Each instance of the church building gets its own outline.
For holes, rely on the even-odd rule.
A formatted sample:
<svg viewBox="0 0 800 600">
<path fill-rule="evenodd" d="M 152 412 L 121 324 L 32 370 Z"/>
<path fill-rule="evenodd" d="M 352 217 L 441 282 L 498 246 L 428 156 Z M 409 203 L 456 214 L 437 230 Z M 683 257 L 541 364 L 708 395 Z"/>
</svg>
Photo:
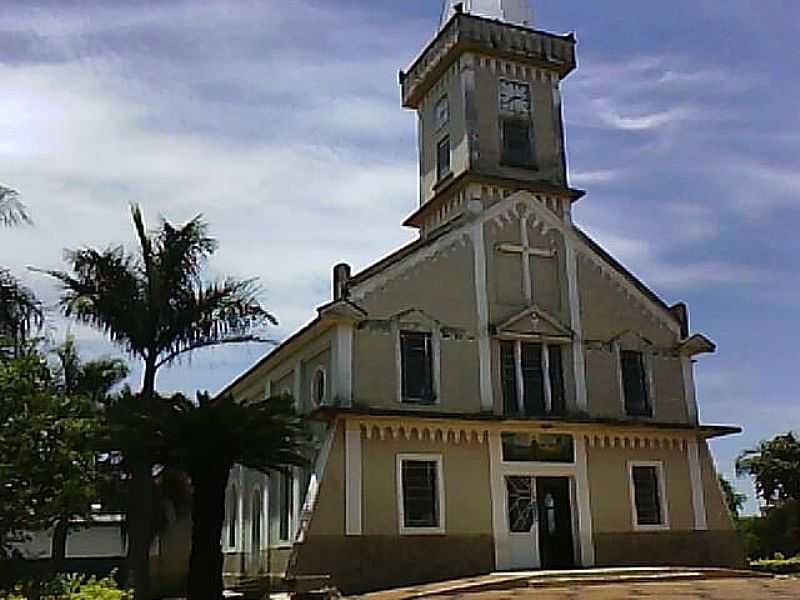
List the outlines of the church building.
<svg viewBox="0 0 800 600">
<path fill-rule="evenodd" d="M 280 573 L 289 578 L 322 577 L 346 593 L 508 570 L 657 565 L 739 566 L 744 558 L 719 487 L 707 440 L 740 431 L 737 427 L 699 424 L 693 377 L 693 362 L 716 347 L 707 337 L 690 329 L 687 306 L 666 303 L 573 223 L 573 213 L 587 198 L 567 180 L 560 84 L 576 68 L 575 37 L 533 29 L 525 0 L 446 1 L 438 33 L 399 77 L 402 106 L 418 116 L 419 206 L 402 224 L 419 232 L 415 240 L 356 274 L 344 263 L 333 268 L 331 301 L 317 309 L 315 318 L 230 384 L 224 391 L 241 400 L 289 392 L 318 435 L 319 445 L 311 468 L 269 476 L 236 468 L 231 475 L 223 544 L 227 577 Z"/>
</svg>

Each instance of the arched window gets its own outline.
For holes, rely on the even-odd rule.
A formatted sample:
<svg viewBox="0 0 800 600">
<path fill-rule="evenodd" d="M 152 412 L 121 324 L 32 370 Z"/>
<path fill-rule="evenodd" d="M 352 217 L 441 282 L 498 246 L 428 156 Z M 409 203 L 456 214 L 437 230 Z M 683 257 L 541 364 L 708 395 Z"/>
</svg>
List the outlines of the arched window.
<svg viewBox="0 0 800 600">
<path fill-rule="evenodd" d="M 238 513 L 238 491 L 235 485 L 234 485 L 229 488 L 227 501 L 228 529 L 227 544 L 229 548 L 235 548 L 237 543 Z"/>
<path fill-rule="evenodd" d="M 253 492 L 251 504 L 251 553 L 259 553 L 262 547 L 263 513 L 262 491 L 257 487 Z"/>
<path fill-rule="evenodd" d="M 324 368 L 318 367 L 314 372 L 311 384 L 311 399 L 314 406 L 320 406 L 324 403 L 326 392 L 326 373 Z"/>
</svg>

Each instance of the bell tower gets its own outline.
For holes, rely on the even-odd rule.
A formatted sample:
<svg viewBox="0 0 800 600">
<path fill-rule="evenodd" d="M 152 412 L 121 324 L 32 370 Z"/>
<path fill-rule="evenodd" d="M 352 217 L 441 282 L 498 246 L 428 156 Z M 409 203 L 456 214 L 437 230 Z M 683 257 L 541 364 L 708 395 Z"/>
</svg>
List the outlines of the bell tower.
<svg viewBox="0 0 800 600">
<path fill-rule="evenodd" d="M 439 31 L 408 69 L 399 73 L 403 106 L 416 111 L 418 118 L 419 192 L 420 206 L 404 223 L 418 228 L 423 237 L 459 218 L 474 199 L 480 200 L 484 208 L 515 191 L 525 189 L 537 195 L 561 218 L 570 218 L 570 206 L 583 192 L 569 188 L 567 181 L 559 83 L 575 68 L 574 34 L 558 35 L 534 29 L 527 0 L 444 0 Z"/>
</svg>

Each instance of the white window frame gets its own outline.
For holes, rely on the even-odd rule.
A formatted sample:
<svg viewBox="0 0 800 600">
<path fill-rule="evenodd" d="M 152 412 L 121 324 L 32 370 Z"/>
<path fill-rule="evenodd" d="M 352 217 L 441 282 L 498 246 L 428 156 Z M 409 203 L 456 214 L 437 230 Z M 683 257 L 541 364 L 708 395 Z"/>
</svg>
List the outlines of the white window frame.
<svg viewBox="0 0 800 600">
<path fill-rule="evenodd" d="M 319 365 L 314 370 L 311 377 L 309 389 L 309 396 L 310 406 L 315 407 L 319 407 L 325 405 L 328 394 L 328 380 L 327 371 L 324 366 Z M 316 378 L 321 372 L 323 379 L 323 392 L 322 396 L 319 400 L 315 397 L 316 387 Z"/>
<path fill-rule="evenodd" d="M 441 454 L 400 453 L 396 455 L 396 480 L 398 527 L 400 535 L 444 535 L 446 531 L 445 489 L 443 471 L 443 459 Z M 439 526 L 435 527 L 407 527 L 404 520 L 405 512 L 403 493 L 403 481 L 402 466 L 404 461 L 419 461 L 432 462 L 436 464 L 437 482 L 437 513 Z"/>
<path fill-rule="evenodd" d="M 435 406 L 441 404 L 441 331 L 439 327 L 428 328 L 395 322 L 394 324 L 396 376 L 397 380 L 396 399 L 399 404 L 418 406 Z M 424 333 L 430 334 L 431 338 L 432 366 L 432 382 L 434 398 L 432 402 L 422 402 L 414 398 L 404 398 L 402 391 L 403 371 L 402 349 L 401 336 L 403 332 Z"/>
<path fill-rule="evenodd" d="M 260 485 L 254 488 L 250 495 L 250 532 L 250 537 L 249 542 L 251 546 L 251 553 L 260 552 L 266 548 L 266 530 L 265 523 L 269 519 L 264 517 L 267 513 L 265 501 L 265 492 Z M 255 515 L 254 505 L 254 501 L 257 496 L 260 502 L 260 529 L 259 533 L 260 543 L 259 547 L 252 547 L 252 539 L 253 523 Z"/>
<path fill-rule="evenodd" d="M 241 491 L 237 483 L 233 483 L 228 486 L 226 492 L 225 521 L 226 525 L 224 529 L 224 542 L 223 547 L 227 553 L 237 552 L 241 546 L 242 541 L 241 536 L 242 532 L 239 526 L 242 520 L 240 512 L 241 510 L 240 501 Z M 231 531 L 233 529 L 234 537 L 234 545 L 229 544 Z M 232 512 L 235 508 L 235 513 Z"/>
<path fill-rule="evenodd" d="M 629 492 L 631 511 L 632 527 L 634 531 L 658 531 L 670 529 L 668 504 L 663 462 L 657 461 L 631 460 L 627 462 L 629 485 Z M 661 523 L 657 524 L 639 524 L 635 499 L 635 488 L 633 474 L 633 467 L 655 467 L 658 481 L 659 504 L 661 515 Z"/>
</svg>

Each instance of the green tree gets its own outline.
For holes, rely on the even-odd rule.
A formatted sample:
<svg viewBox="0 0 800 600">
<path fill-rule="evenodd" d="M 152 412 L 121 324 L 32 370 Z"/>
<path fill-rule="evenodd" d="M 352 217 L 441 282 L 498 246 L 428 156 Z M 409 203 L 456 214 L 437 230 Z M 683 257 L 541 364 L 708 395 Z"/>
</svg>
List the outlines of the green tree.
<svg viewBox="0 0 800 600">
<path fill-rule="evenodd" d="M 264 472 L 281 471 L 292 465 L 305 466 L 309 438 L 302 420 L 294 414 L 292 398 L 287 395 L 237 404 L 231 397 L 212 398 L 200 392 L 195 403 L 180 395 L 172 397 L 169 413 L 163 424 L 167 463 L 189 474 L 192 485 L 192 539 L 188 585 L 188 600 L 217 600 L 222 597 L 223 585 L 222 577 L 223 559 L 221 540 L 225 511 L 225 493 L 231 468 L 235 463 Z"/>
<path fill-rule="evenodd" d="M 747 450 L 741 453 L 736 462 L 737 475 L 748 475 L 753 478 L 758 495 L 762 498 L 767 507 L 773 507 L 781 504 L 789 500 L 800 500 L 800 442 L 792 432 L 775 436 L 772 440 L 761 441 L 756 448 Z"/>
<path fill-rule="evenodd" d="M 95 455 L 92 444 L 98 425 L 95 413 L 89 402 L 81 397 L 66 397 L 56 391 L 51 371 L 44 356 L 36 351 L 8 361 L 0 361 L 0 478 L 0 545 L 7 554 L 11 543 L 22 540 L 26 532 L 51 527 L 66 515 L 83 512 L 88 508 L 86 500 L 93 496 L 95 477 Z"/>
<path fill-rule="evenodd" d="M 135 252 L 128 252 L 121 246 L 100 250 L 90 248 L 68 251 L 69 271 L 44 271 L 60 282 L 62 290 L 60 304 L 66 316 L 104 331 L 110 339 L 143 364 L 143 378 L 138 398 L 145 412 L 157 414 L 155 392 L 156 376 L 159 369 L 200 348 L 216 345 L 259 340 L 253 331 L 276 320 L 259 304 L 253 280 L 226 279 L 210 283 L 203 280 L 202 273 L 217 246 L 216 241 L 207 235 L 207 226 L 200 216 L 177 228 L 164 219 L 155 231 L 147 231 L 140 208 L 133 206 L 132 216 L 139 244 Z M 128 460 L 132 481 L 129 520 L 130 562 L 134 575 L 136 598 L 140 600 L 150 600 L 148 536 L 152 530 L 153 466 L 156 461 L 143 448 L 135 460 Z"/>
<path fill-rule="evenodd" d="M 733 486 L 726 478 L 721 475 L 718 475 L 719 484 L 722 491 L 727 508 L 733 519 L 738 519 L 741 511 L 747 498 L 746 495 L 737 492 Z"/>
<path fill-rule="evenodd" d="M 108 403 L 111 391 L 127 377 L 129 370 L 126 363 L 118 358 L 101 358 L 85 361 L 81 358 L 73 338 L 69 335 L 64 342 L 53 351 L 58 360 L 53 368 L 54 388 L 66 402 L 74 402 L 87 403 L 96 410 L 100 410 Z M 74 494 L 71 502 L 62 504 L 64 511 L 55 522 L 53 532 L 51 554 L 51 572 L 56 573 L 63 569 L 70 521 L 77 516 L 87 516 L 92 502 L 99 500 L 100 478 L 104 475 L 103 471 L 98 472 L 95 465 L 94 473 L 95 477 L 94 485 L 87 485 L 82 488 L 83 495 Z M 94 434 L 98 436 L 100 424 L 98 420 Z M 97 414 L 94 418 L 98 419 L 102 416 Z"/>
</svg>

